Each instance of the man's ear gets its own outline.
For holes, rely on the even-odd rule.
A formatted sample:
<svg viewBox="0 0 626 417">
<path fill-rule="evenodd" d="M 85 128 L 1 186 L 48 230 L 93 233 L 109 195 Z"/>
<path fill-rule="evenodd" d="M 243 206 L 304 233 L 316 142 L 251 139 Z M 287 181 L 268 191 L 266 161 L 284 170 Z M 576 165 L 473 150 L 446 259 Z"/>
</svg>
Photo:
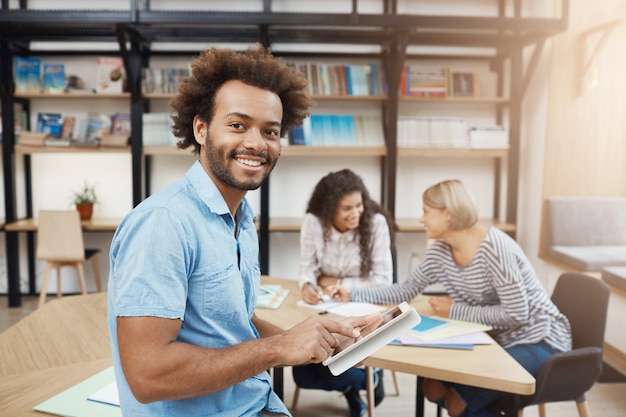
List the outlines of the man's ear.
<svg viewBox="0 0 626 417">
<path fill-rule="evenodd" d="M 208 135 L 208 125 L 200 116 L 196 115 L 193 121 L 194 137 L 197 143 L 201 145 L 205 145 Z"/>
</svg>

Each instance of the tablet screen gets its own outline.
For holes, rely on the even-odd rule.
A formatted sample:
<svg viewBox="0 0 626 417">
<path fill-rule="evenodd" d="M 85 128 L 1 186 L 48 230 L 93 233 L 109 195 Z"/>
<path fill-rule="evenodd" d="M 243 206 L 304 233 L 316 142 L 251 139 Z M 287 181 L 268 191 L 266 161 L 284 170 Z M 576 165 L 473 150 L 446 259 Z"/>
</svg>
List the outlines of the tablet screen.
<svg viewBox="0 0 626 417">
<path fill-rule="evenodd" d="M 379 328 L 383 326 L 402 314 L 400 307 L 396 306 L 383 314 L 382 321 L 378 322 L 375 321 L 360 329 L 361 333 L 367 335 L 363 337 L 365 337 Z M 342 351 L 347 347 L 351 345 L 355 342 L 354 338 L 347 337 L 338 344 L 338 348 L 334 350 L 338 353 Z"/>
</svg>

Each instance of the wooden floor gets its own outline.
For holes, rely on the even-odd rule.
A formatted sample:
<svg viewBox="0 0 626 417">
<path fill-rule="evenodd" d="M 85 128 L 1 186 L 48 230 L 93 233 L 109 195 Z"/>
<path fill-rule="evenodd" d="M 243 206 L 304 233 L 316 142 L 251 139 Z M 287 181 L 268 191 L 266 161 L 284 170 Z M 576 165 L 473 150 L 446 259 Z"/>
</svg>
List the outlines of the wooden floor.
<svg viewBox="0 0 626 417">
<path fill-rule="evenodd" d="M 396 417 L 413 416 L 415 412 L 415 391 L 416 377 L 408 374 L 397 373 L 400 387 L 400 396 L 396 396 L 390 372 L 384 372 L 384 381 L 387 395 L 384 400 L 376 409 L 376 416 L 392 416 Z M 341 417 L 348 416 L 347 405 L 342 395 L 336 392 L 329 392 L 317 390 L 302 390 L 297 410 L 293 410 L 294 417 Z M 597 383 L 587 395 L 592 417 L 624 417 L 626 413 L 626 383 Z M 33 296 L 22 296 L 22 306 L 18 308 L 8 308 L 7 296 L 0 296 L 0 331 L 4 330 L 36 308 L 38 299 Z M 547 407 L 547 416 L 552 417 L 573 417 L 578 415 L 574 402 L 550 404 Z M 294 389 L 290 368 L 285 368 L 285 403 L 291 408 Z M 525 410 L 524 417 L 538 417 L 537 407 L 530 407 Z M 427 404 L 425 416 L 436 416 L 436 408 L 431 404 Z M 419 348 L 416 348 L 416 354 L 419 354 Z M 447 416 L 447 412 L 443 412 L 442 416 Z"/>
</svg>

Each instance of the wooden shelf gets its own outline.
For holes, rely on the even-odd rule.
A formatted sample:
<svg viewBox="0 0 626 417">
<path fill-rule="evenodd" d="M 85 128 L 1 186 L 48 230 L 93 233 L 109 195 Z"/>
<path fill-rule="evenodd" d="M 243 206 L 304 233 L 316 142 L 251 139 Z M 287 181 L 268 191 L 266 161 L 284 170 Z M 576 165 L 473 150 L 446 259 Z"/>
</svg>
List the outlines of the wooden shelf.
<svg viewBox="0 0 626 417">
<path fill-rule="evenodd" d="M 38 153 L 130 153 L 131 150 L 129 146 L 125 147 L 81 147 L 71 146 L 67 147 L 45 146 L 33 146 L 16 144 L 14 148 L 15 154 L 28 155 Z"/>
<path fill-rule="evenodd" d="M 179 156 L 193 156 L 191 149 L 185 149 L 183 150 L 178 148 L 174 145 L 150 145 L 146 146 L 143 146 L 143 155 L 156 155 Z"/>
<path fill-rule="evenodd" d="M 448 104 L 453 103 L 472 103 L 495 104 L 509 104 L 509 98 L 501 97 L 456 97 L 434 98 L 425 97 L 409 96 L 400 96 L 398 101 L 407 102 L 423 102 L 444 103 Z"/>
<path fill-rule="evenodd" d="M 418 218 L 396 218 L 396 228 L 398 232 L 418 232 L 422 233 L 425 232 L 424 226 Z M 516 231 L 516 226 L 510 223 L 502 222 L 496 219 L 480 219 L 478 223 L 484 226 L 492 226 L 497 228 L 503 231 L 508 233 Z"/>
<path fill-rule="evenodd" d="M 120 218 L 101 218 L 95 217 L 90 220 L 85 221 L 81 221 L 83 231 L 113 232 L 116 230 L 122 219 Z M 5 230 L 15 232 L 36 232 L 38 228 L 37 218 L 24 218 L 5 225 Z"/>
<path fill-rule="evenodd" d="M 442 157 L 465 158 L 504 158 L 508 157 L 509 151 L 508 149 L 484 149 L 462 148 L 398 148 L 398 157 Z"/>
<path fill-rule="evenodd" d="M 382 146 L 370 146 L 372 147 L 354 146 L 341 147 L 335 146 L 312 146 L 291 145 L 282 147 L 282 156 L 386 156 L 386 147 Z"/>
<path fill-rule="evenodd" d="M 55 94 L 51 93 L 15 93 L 13 97 L 23 99 L 52 99 L 56 100 L 63 99 L 71 100 L 80 99 L 130 99 L 130 93 L 59 93 Z"/>
</svg>

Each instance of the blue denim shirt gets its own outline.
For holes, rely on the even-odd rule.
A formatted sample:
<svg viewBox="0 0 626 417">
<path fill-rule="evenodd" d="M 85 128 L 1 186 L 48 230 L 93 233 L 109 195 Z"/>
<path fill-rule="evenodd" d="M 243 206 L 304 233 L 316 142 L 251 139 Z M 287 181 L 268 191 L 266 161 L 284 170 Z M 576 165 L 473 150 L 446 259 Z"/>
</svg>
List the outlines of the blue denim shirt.
<svg viewBox="0 0 626 417">
<path fill-rule="evenodd" d="M 254 214 L 247 201 L 243 201 L 236 215 L 238 226 L 236 239 L 234 235 L 234 221 L 222 196 L 199 162 L 196 162 L 182 179 L 145 200 L 126 216 L 115 233 L 110 250 L 110 262 L 108 318 L 115 372 L 123 415 L 136 417 L 147 416 L 213 416 L 258 416 L 262 409 L 290 414 L 273 390 L 268 372 L 264 372 L 224 390 L 196 398 L 140 404 L 132 395 L 121 369 L 117 339 L 116 316 L 151 316 L 183 320 L 177 341 L 210 348 L 222 348 L 260 337 L 251 320 L 259 288 L 258 238 L 253 220 Z"/>
</svg>

